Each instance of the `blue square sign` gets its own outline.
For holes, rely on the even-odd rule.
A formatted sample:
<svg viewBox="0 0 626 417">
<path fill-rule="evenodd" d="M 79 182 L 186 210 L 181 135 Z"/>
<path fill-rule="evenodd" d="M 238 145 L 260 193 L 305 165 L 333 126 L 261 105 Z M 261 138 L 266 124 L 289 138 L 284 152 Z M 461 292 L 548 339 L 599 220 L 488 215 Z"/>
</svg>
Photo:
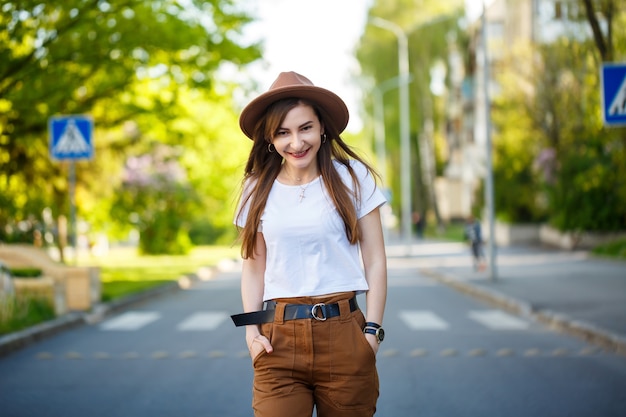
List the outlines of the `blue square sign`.
<svg viewBox="0 0 626 417">
<path fill-rule="evenodd" d="M 603 120 L 605 126 L 626 126 L 626 63 L 606 63 L 602 67 L 601 74 L 602 104 Z"/>
<path fill-rule="evenodd" d="M 90 117 L 82 115 L 73 115 L 69 116 L 61 116 L 49 118 L 50 154 L 53 160 L 71 160 L 88 159 L 92 158 L 94 153 L 92 136 L 93 128 L 93 122 Z"/>
</svg>

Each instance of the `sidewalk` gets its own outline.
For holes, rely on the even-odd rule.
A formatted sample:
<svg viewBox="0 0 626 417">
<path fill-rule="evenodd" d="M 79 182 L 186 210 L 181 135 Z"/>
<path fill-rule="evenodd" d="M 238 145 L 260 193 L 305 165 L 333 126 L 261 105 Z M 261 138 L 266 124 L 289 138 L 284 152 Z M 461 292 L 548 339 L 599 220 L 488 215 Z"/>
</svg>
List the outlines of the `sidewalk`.
<svg viewBox="0 0 626 417">
<path fill-rule="evenodd" d="M 526 247 L 518 246 L 497 248 L 495 259 L 495 279 L 492 279 L 490 271 L 474 272 L 469 246 L 461 243 L 441 242 L 430 240 L 415 240 L 408 245 L 392 238 L 388 248 L 388 257 L 409 257 L 413 259 L 420 272 L 456 289 L 515 313 L 534 319 L 554 328 L 585 339 L 604 348 L 626 355 L 626 262 L 593 257 L 588 251 L 567 251 L 544 247 Z"/>
</svg>

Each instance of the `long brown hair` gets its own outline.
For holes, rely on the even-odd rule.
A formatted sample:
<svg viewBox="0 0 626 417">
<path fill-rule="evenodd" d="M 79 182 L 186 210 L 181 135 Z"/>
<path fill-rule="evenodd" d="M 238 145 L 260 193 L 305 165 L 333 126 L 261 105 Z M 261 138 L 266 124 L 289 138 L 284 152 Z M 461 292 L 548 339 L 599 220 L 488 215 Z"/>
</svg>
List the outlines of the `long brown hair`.
<svg viewBox="0 0 626 417">
<path fill-rule="evenodd" d="M 241 216 L 245 206 L 249 204 L 248 214 L 245 225 L 238 233 L 242 242 L 241 253 L 243 258 L 255 258 L 256 236 L 271 188 L 281 169 L 282 157 L 276 152 L 270 152 L 268 146 L 289 111 L 301 103 L 312 107 L 324 129 L 327 138 L 326 143 L 322 143 L 317 155 L 318 168 L 329 195 L 344 223 L 347 240 L 352 244 L 356 244 L 360 238 L 356 208 L 352 199 L 360 200 L 360 184 L 350 162 L 351 158 L 361 162 L 376 179 L 379 175 L 348 145 L 342 140 L 337 129 L 324 109 L 307 100 L 290 98 L 277 101 L 270 106 L 264 116 L 258 121 L 253 134 L 253 145 L 245 169 L 240 200 L 240 208 L 237 218 Z M 333 160 L 344 166 L 348 171 L 354 184 L 354 192 L 343 182 L 339 173 L 336 169 Z"/>
</svg>

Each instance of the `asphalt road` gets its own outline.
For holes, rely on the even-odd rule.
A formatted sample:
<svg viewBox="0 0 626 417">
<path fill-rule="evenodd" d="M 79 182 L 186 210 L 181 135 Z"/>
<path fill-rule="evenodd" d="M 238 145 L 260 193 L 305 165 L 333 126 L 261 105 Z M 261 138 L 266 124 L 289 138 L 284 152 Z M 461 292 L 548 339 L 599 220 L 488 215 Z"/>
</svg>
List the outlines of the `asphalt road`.
<svg viewBox="0 0 626 417">
<path fill-rule="evenodd" d="M 622 417 L 626 415 L 626 359 L 519 317 L 513 316 L 420 275 L 412 259 L 390 258 L 389 295 L 385 323 L 387 337 L 378 354 L 381 393 L 377 415 L 387 417 L 420 416 L 454 417 L 519 416 Z M 228 316 L 241 311 L 236 265 L 234 271 L 221 273 L 211 281 L 198 282 L 190 288 L 152 299 L 100 322 L 66 331 L 0 359 L 0 417 L 36 416 L 91 417 L 205 416 L 234 417 L 251 416 L 251 366 L 244 340 L 244 330 L 233 326 Z"/>
</svg>

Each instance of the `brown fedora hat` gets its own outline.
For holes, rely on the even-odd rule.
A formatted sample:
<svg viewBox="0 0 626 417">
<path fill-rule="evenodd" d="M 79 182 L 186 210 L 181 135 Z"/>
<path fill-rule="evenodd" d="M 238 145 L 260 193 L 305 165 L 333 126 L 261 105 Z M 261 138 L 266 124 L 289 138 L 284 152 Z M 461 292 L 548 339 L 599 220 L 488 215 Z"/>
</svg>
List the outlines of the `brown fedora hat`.
<svg viewBox="0 0 626 417">
<path fill-rule="evenodd" d="M 333 92 L 320 87 L 315 86 L 309 79 L 293 71 L 291 72 L 281 72 L 278 77 L 270 87 L 268 91 L 262 94 L 253 100 L 243 109 L 239 120 L 241 129 L 246 136 L 253 140 L 253 132 L 256 124 L 259 119 L 264 113 L 269 105 L 281 99 L 290 98 L 302 98 L 313 102 L 326 110 L 340 134 L 346 127 L 349 119 L 349 115 L 347 107 L 343 100 Z"/>
</svg>

